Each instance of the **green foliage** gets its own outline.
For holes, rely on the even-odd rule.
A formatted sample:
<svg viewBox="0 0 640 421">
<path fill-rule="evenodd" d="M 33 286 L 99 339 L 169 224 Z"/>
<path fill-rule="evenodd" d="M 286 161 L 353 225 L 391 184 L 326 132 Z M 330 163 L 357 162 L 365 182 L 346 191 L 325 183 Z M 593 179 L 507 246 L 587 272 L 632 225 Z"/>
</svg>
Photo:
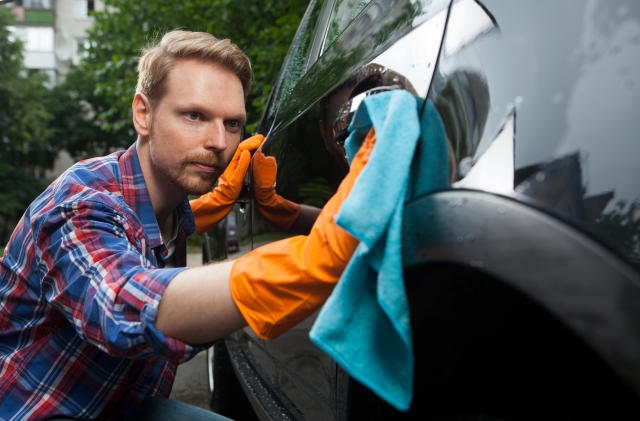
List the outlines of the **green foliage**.
<svg viewBox="0 0 640 421">
<path fill-rule="evenodd" d="M 187 238 L 187 253 L 192 254 L 201 254 L 202 252 L 203 241 L 203 237 L 196 234 L 193 234 Z"/>
<path fill-rule="evenodd" d="M 248 124 L 247 132 L 254 132 L 266 105 L 271 89 L 309 0 L 286 0 L 277 2 L 216 0 L 192 0 L 177 2 L 170 0 L 152 0 L 141 2 L 126 0 L 105 0 L 106 11 L 94 13 L 95 23 L 87 35 L 90 45 L 87 58 L 68 77 L 66 82 L 56 93 L 56 106 L 53 111 L 56 116 L 56 131 L 65 138 L 66 147 L 73 156 L 87 156 L 109 148 L 129 146 L 135 138 L 131 121 L 131 103 L 135 89 L 137 74 L 136 69 L 140 50 L 169 30 L 178 29 L 208 32 L 219 38 L 229 38 L 247 53 L 252 61 L 256 83 L 247 103 Z M 97 128 L 102 129 L 108 136 L 98 133 Z"/>
<path fill-rule="evenodd" d="M 36 177 L 45 168 L 51 167 L 59 147 L 52 142 L 52 132 L 48 125 L 51 115 L 48 111 L 45 104 L 49 92 L 43 85 L 46 79 L 44 75 L 36 73 L 30 74 L 23 66 L 22 42 L 13 39 L 6 26 L 13 24 L 13 16 L 6 7 L 0 7 L 0 230 L 0 241 L 5 242 L 11 227 L 15 224 L 29 204 L 43 190 L 43 181 Z"/>
<path fill-rule="evenodd" d="M 76 70 L 68 74 L 64 83 L 53 88 L 47 100 L 46 107 L 53 116 L 50 126 L 59 147 L 68 151 L 70 155 L 78 159 L 89 157 L 104 155 L 110 152 L 130 145 L 135 138 L 132 126 L 128 127 L 129 133 L 123 130 L 121 137 L 105 131 L 101 129 L 102 123 L 99 115 L 110 108 L 106 98 L 96 93 L 94 80 L 88 74 Z"/>
<path fill-rule="evenodd" d="M 49 142 L 51 133 L 47 126 L 48 121 L 51 117 L 44 104 L 48 92 L 43 85 L 46 76 L 39 74 L 29 74 L 23 67 L 22 43 L 18 40 L 13 40 L 7 26 L 13 24 L 13 16 L 7 8 L 0 7 L 0 102 L 1 106 L 0 111 L 0 152 L 2 161 L 10 163 L 18 168 L 24 168 L 37 165 L 44 167 L 50 166 L 53 162 L 49 155 L 54 151 Z"/>
<path fill-rule="evenodd" d="M 302 200 L 302 203 L 311 206 L 322 208 L 333 195 L 334 191 L 330 187 L 328 181 L 321 177 L 315 177 L 299 187 L 299 195 Z"/>
<path fill-rule="evenodd" d="M 45 180 L 35 179 L 26 173 L 7 163 L 0 161 L 0 242 L 0 246 L 4 246 L 7 242 L 13 228 L 30 203 L 43 191 L 46 186 Z"/>
</svg>

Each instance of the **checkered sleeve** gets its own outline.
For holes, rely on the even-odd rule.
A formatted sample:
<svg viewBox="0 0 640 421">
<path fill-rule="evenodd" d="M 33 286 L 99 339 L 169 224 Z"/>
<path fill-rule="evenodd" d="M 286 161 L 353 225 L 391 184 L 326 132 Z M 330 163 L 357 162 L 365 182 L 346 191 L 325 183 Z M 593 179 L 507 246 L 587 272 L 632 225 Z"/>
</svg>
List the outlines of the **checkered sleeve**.
<svg viewBox="0 0 640 421">
<path fill-rule="evenodd" d="M 57 206 L 48 212 L 38 231 L 38 270 L 43 278 L 41 292 L 46 296 L 46 300 L 59 310 L 75 328 L 79 336 L 113 356 L 128 358 L 147 358 L 161 355 L 176 365 L 189 359 L 204 348 L 190 346 L 180 341 L 165 337 L 155 326 L 158 307 L 167 285 L 178 273 L 187 268 L 165 269 L 156 269 L 148 258 L 150 250 L 146 250 L 144 237 L 140 228 L 130 215 L 98 201 L 84 200 L 79 202 L 68 202 Z"/>
</svg>

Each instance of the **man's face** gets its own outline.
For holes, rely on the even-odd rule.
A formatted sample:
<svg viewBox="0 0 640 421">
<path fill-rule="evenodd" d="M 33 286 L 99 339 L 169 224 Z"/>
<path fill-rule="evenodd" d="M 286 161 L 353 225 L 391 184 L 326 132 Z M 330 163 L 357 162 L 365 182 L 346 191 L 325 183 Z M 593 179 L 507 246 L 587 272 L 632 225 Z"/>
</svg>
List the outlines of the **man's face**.
<svg viewBox="0 0 640 421">
<path fill-rule="evenodd" d="M 167 77 L 164 96 L 152 108 L 149 135 L 150 154 L 153 165 L 166 177 L 180 189 L 188 194 L 200 195 L 209 192 L 218 178 L 228 165 L 241 140 L 241 129 L 246 121 L 243 87 L 238 77 L 233 73 L 214 64 L 191 60 L 182 60 L 177 62 Z"/>
</svg>

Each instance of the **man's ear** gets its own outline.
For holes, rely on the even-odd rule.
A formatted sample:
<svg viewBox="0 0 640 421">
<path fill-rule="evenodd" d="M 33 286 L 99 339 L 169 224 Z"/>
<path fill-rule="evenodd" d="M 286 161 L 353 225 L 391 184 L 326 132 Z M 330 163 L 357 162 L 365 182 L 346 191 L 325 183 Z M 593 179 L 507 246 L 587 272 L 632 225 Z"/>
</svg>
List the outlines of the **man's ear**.
<svg viewBox="0 0 640 421">
<path fill-rule="evenodd" d="M 149 99 L 143 93 L 136 93 L 132 105 L 133 122 L 135 129 L 139 136 L 145 137 L 149 135 L 151 118 L 151 108 Z"/>
</svg>

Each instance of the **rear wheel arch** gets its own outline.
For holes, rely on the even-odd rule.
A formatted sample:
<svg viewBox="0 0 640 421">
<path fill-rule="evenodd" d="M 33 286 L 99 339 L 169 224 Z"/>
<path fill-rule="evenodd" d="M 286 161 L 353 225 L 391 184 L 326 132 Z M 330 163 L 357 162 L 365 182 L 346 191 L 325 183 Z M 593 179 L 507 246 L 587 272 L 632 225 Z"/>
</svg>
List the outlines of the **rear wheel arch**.
<svg viewBox="0 0 640 421">
<path fill-rule="evenodd" d="M 590 346 L 640 395 L 640 272 L 612 250 L 578 228 L 540 209 L 515 199 L 472 190 L 451 190 L 424 196 L 405 205 L 403 244 L 403 263 L 407 268 L 424 263 L 447 262 L 477 269 L 503 281 L 532 299 L 564 323 Z"/>
<path fill-rule="evenodd" d="M 590 419 L 597 415 L 609 418 L 631 419 L 628 414 L 638 415 L 638 400 L 632 391 L 603 360 L 575 334 L 537 302 L 505 282 L 479 269 L 452 263 L 424 263 L 405 269 L 405 281 L 410 302 L 416 363 L 413 403 L 408 413 L 400 413 L 353 379 L 347 377 L 346 419 L 449 420 L 485 420 Z"/>
</svg>

